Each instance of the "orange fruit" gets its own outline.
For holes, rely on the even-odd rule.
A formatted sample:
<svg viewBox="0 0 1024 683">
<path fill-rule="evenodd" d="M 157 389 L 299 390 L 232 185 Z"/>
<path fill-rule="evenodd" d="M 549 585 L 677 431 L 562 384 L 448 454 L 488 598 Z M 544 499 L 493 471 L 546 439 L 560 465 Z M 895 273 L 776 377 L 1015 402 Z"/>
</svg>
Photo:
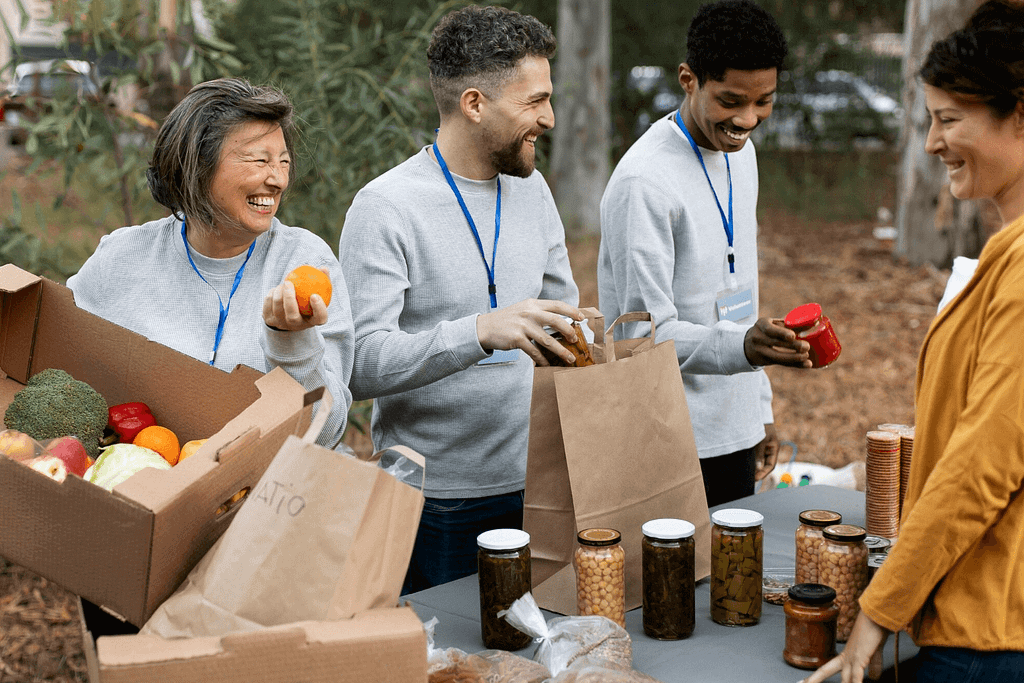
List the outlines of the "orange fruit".
<svg viewBox="0 0 1024 683">
<path fill-rule="evenodd" d="M 187 442 L 182 446 L 178 460 L 179 463 L 195 453 L 208 439 L 199 439 Z"/>
<path fill-rule="evenodd" d="M 299 309 L 303 316 L 311 316 L 313 312 L 310 303 L 311 294 L 319 294 L 325 305 L 329 305 L 332 293 L 332 287 L 330 279 L 324 272 L 312 266 L 303 265 L 296 268 L 287 275 L 285 279 L 292 282 L 294 286 Z"/>
<path fill-rule="evenodd" d="M 180 451 L 178 437 L 170 430 L 162 426 L 154 425 L 145 428 L 138 433 L 132 443 L 137 446 L 148 448 L 158 453 L 172 466 L 176 464 L 179 458 Z"/>
</svg>

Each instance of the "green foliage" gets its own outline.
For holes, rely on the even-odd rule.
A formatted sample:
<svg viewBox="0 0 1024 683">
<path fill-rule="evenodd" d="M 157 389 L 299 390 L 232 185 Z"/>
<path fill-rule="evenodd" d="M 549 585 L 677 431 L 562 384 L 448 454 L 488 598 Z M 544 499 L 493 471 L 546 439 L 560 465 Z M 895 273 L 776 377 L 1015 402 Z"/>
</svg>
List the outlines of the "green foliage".
<svg viewBox="0 0 1024 683">
<path fill-rule="evenodd" d="M 302 132 L 297 172 L 278 216 L 282 221 L 314 231 L 336 249 L 346 211 L 355 193 L 370 180 L 408 158 L 431 140 L 438 120 L 429 85 L 425 54 L 431 29 L 442 14 L 466 2 L 428 0 L 398 11 L 395 6 L 357 0 L 241 0 L 233 13 L 224 17 L 220 29 L 225 39 L 239 46 L 239 57 L 250 67 L 241 73 L 254 82 L 271 82 L 282 88 L 292 100 Z"/>
</svg>

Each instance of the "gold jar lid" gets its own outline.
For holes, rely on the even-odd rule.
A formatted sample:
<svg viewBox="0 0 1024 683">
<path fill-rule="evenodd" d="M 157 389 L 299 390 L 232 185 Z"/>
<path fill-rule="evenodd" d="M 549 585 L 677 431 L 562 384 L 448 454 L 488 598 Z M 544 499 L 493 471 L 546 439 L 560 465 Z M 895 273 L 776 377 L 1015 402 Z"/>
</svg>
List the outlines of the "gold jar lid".
<svg viewBox="0 0 1024 683">
<path fill-rule="evenodd" d="M 799 515 L 799 519 L 801 523 L 813 526 L 823 527 L 833 525 L 841 524 L 842 518 L 840 513 L 828 510 L 804 510 Z"/>
<path fill-rule="evenodd" d="M 863 527 L 847 524 L 827 526 L 823 531 L 824 538 L 832 540 L 844 542 L 857 542 L 862 541 L 866 538 L 867 532 Z"/>
<path fill-rule="evenodd" d="M 591 528 L 579 532 L 577 536 L 579 543 L 590 546 L 606 546 L 613 545 L 621 541 L 621 534 L 617 531 L 613 529 L 601 528 Z"/>
</svg>

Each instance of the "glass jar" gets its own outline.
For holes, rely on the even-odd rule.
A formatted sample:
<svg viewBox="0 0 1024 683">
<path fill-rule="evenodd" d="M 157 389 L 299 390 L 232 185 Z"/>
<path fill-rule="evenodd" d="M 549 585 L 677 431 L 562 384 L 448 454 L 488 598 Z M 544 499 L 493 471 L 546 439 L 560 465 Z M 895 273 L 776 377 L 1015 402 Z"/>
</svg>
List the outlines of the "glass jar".
<svg viewBox="0 0 1024 683">
<path fill-rule="evenodd" d="M 816 303 L 808 303 L 792 309 L 784 318 L 784 325 L 795 332 L 797 338 L 808 342 L 810 346 L 809 355 L 813 367 L 818 368 L 826 367 L 837 359 L 841 352 L 841 346 L 828 318 L 822 314 L 820 305 Z"/>
<path fill-rule="evenodd" d="M 574 555 L 574 564 L 577 586 L 577 607 L 580 615 L 602 615 L 625 628 L 625 574 L 624 551 L 620 544 L 621 536 L 618 531 L 611 529 L 593 528 L 578 532 L 578 546 Z"/>
<path fill-rule="evenodd" d="M 839 614 L 837 626 L 837 640 L 843 643 L 847 640 L 859 611 L 859 598 L 868 584 L 868 550 L 864 541 L 867 534 L 864 528 L 853 525 L 833 525 L 823 529 L 823 539 L 819 547 L 819 582 L 834 588 L 837 594 L 836 601 L 839 608 Z"/>
<path fill-rule="evenodd" d="M 585 367 L 595 364 L 589 345 L 581 327 L 580 323 L 569 317 L 563 316 L 566 322 L 570 323 L 576 335 L 577 342 L 573 343 L 569 342 L 559 330 L 546 325 L 543 330 L 562 346 L 574 354 L 575 361 L 571 367 Z M 537 348 L 552 366 L 566 366 L 566 362 L 542 345 L 537 344 Z"/>
<path fill-rule="evenodd" d="M 795 540 L 796 544 L 795 583 L 818 583 L 818 547 L 822 539 L 822 531 L 825 527 L 841 523 L 842 519 L 841 514 L 827 510 L 805 510 L 799 514 L 800 526 L 796 529 Z"/>
<path fill-rule="evenodd" d="M 759 623 L 762 609 L 763 535 L 763 516 L 755 511 L 740 509 L 724 509 L 712 513 L 711 577 L 710 582 L 711 597 L 710 604 L 711 617 L 716 623 L 733 626 L 747 626 Z"/>
<path fill-rule="evenodd" d="M 488 649 L 519 650 L 530 644 L 532 638 L 498 616 L 499 611 L 508 609 L 513 602 L 531 590 L 531 555 L 529 545 L 530 537 L 527 532 L 514 529 L 496 529 L 482 533 L 477 537 L 478 551 L 478 570 L 482 640 Z"/>
<path fill-rule="evenodd" d="M 789 599 L 784 608 L 786 617 L 784 659 L 792 666 L 803 669 L 817 669 L 836 656 L 836 640 L 839 609 L 835 603 L 836 591 L 831 587 L 817 583 L 798 583 L 788 590 Z"/>
<path fill-rule="evenodd" d="M 653 638 L 663 640 L 676 640 L 689 637 L 695 629 L 695 544 L 693 536 L 696 529 L 692 523 L 678 519 L 654 519 L 643 524 L 642 559 L 643 625 L 644 633 Z"/>
</svg>

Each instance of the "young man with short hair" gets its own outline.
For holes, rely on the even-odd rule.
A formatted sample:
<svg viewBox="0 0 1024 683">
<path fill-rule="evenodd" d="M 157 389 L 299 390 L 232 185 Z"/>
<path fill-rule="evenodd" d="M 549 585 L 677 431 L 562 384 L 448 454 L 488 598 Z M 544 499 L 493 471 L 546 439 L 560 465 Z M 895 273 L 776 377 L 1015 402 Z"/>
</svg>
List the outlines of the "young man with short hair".
<svg viewBox="0 0 1024 683">
<path fill-rule="evenodd" d="M 534 363 L 548 365 L 536 345 L 543 345 L 568 361 L 573 357 L 543 329 L 546 325 L 573 339 L 575 335 L 563 316 L 582 320 L 559 217 L 550 191 L 535 165 L 535 141 L 554 125 L 549 60 L 555 49 L 554 35 L 537 19 L 502 8 L 472 6 L 447 14 L 435 27 L 427 54 L 440 123 L 436 142 L 368 184 L 357 194 L 347 215 L 338 255 L 348 280 L 356 333 L 356 357 L 351 386 L 355 399 L 375 398 L 371 431 L 376 449 L 405 444 L 426 457 L 426 503 L 404 592 L 420 590 L 476 572 L 476 536 L 487 529 L 521 526 Z"/>
<path fill-rule="evenodd" d="M 678 111 L 658 121 L 627 151 L 610 178 L 601 203 L 602 237 L 599 254 L 598 281 L 600 308 L 610 321 L 626 311 L 648 310 L 655 320 L 657 339 L 675 341 L 710 507 L 754 493 L 754 483 L 774 469 L 778 448 L 771 407 L 771 386 L 762 366 L 775 364 L 809 368 L 808 346 L 777 320 L 758 316 L 757 204 L 758 172 L 750 133 L 770 115 L 779 72 L 787 53 L 786 41 L 774 17 L 750 0 L 724 0 L 702 6 L 693 19 L 687 35 L 687 56 L 677 75 L 686 96 Z"/>
</svg>

